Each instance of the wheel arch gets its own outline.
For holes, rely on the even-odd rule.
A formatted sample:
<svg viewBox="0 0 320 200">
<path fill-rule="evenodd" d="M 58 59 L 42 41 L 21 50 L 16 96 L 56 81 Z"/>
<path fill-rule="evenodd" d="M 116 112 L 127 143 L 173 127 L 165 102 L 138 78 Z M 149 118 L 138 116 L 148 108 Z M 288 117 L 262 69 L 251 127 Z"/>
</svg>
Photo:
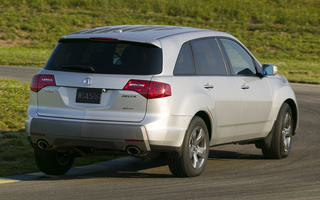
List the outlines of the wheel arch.
<svg viewBox="0 0 320 200">
<path fill-rule="evenodd" d="M 272 81 L 269 81 L 270 86 L 273 94 L 273 120 L 275 121 L 283 104 L 286 103 L 288 104 L 292 112 L 293 119 L 294 121 L 294 125 L 293 134 L 295 134 L 297 130 L 299 122 L 299 110 L 295 94 L 293 90 L 289 84 L 288 83 L 284 83 L 284 79 L 281 75 L 277 75 L 273 77 L 270 77 Z"/>
<path fill-rule="evenodd" d="M 283 103 L 287 103 L 289 105 L 292 112 L 292 114 L 294 122 L 294 126 L 293 135 L 295 134 L 298 127 L 299 114 L 298 107 L 294 100 L 292 99 L 288 99 Z"/>
<path fill-rule="evenodd" d="M 207 127 L 209 135 L 209 141 L 211 140 L 212 134 L 212 125 L 211 120 L 208 113 L 204 111 L 200 111 L 196 113 L 195 116 L 197 116 L 203 119 Z"/>
</svg>

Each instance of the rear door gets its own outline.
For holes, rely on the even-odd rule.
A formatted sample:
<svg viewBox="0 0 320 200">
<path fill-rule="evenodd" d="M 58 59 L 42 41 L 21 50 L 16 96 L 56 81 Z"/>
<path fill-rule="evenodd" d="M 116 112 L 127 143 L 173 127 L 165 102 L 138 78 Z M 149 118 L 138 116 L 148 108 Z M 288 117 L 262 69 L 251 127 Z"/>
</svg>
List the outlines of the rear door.
<svg viewBox="0 0 320 200">
<path fill-rule="evenodd" d="M 122 42 L 108 41 L 74 40 L 70 41 L 66 40 L 59 43 L 50 58 L 41 74 L 50 74 L 54 76 L 56 85 L 48 86 L 42 89 L 38 93 L 38 115 L 51 117 L 77 119 L 92 120 L 139 122 L 144 118 L 146 110 L 147 99 L 136 91 L 128 90 L 123 89 L 130 80 L 151 80 L 153 74 L 161 73 L 162 67 L 162 52 L 160 48 L 150 45 Z"/>
<path fill-rule="evenodd" d="M 241 101 L 239 92 L 237 89 L 237 83 L 233 76 L 230 76 L 227 69 L 218 44 L 215 38 L 207 38 L 191 41 L 191 45 L 193 53 L 196 72 L 199 78 L 199 88 L 205 93 L 207 106 L 212 115 L 213 123 L 213 137 L 212 144 L 219 144 L 231 142 L 233 141 L 237 131 L 237 127 L 240 121 Z"/>
</svg>

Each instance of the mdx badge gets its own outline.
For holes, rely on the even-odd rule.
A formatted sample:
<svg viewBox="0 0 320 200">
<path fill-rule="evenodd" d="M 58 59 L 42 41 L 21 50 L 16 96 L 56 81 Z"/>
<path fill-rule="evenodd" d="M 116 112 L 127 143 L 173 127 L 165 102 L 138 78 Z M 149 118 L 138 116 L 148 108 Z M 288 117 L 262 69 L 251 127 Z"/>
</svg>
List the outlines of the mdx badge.
<svg viewBox="0 0 320 200">
<path fill-rule="evenodd" d="M 86 86 L 90 86 L 92 84 L 92 80 L 90 78 L 86 78 L 85 80 L 84 78 L 83 84 Z"/>
</svg>

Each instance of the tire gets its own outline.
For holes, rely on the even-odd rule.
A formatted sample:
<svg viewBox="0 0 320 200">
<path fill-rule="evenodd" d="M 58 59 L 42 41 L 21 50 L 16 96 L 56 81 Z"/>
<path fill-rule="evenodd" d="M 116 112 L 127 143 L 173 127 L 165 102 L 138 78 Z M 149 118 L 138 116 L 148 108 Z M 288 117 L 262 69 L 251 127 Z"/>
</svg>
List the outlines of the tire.
<svg viewBox="0 0 320 200">
<path fill-rule="evenodd" d="M 35 147 L 34 151 L 34 155 L 36 163 L 39 169 L 40 170 L 44 173 L 50 175 L 62 175 L 66 173 L 71 167 L 74 161 L 74 156 L 69 155 L 65 153 L 62 153 L 51 150 L 43 150 Z"/>
<path fill-rule="evenodd" d="M 262 152 L 265 158 L 278 159 L 286 158 L 289 155 L 291 147 L 292 142 L 293 128 L 293 121 L 292 112 L 290 106 L 286 103 L 284 103 L 280 109 L 277 118 L 273 132 L 271 143 L 269 148 L 262 147 Z"/>
<path fill-rule="evenodd" d="M 183 143 L 181 156 L 172 158 L 168 158 L 169 168 L 171 172 L 174 176 L 181 177 L 192 177 L 200 175 L 203 171 L 207 162 L 209 151 L 209 139 L 208 130 L 204 121 L 199 117 L 195 116 L 192 120 L 186 132 L 185 138 Z"/>
</svg>

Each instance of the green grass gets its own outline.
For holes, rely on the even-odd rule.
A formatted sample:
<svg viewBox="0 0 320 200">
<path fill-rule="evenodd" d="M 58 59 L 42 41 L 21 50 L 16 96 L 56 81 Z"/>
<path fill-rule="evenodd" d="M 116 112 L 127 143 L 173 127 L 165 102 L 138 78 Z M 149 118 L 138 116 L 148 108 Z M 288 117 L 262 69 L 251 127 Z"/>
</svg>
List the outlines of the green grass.
<svg viewBox="0 0 320 200">
<path fill-rule="evenodd" d="M 278 64 L 281 73 L 288 75 L 289 81 L 296 82 L 320 83 L 319 71 L 320 67 L 320 17 L 319 13 L 320 7 L 320 0 L 217 0 L 213 1 L 203 0 L 196 1 L 188 0 L 55 0 L 3 0 L 0 12 L 0 64 L 7 65 L 42 67 L 45 63 L 60 36 L 76 31 L 93 27 L 123 24 L 160 24 L 188 26 L 224 31 L 232 34 L 239 38 L 254 54 L 258 59 L 268 63 Z"/>
<path fill-rule="evenodd" d="M 27 116 L 27 107 L 29 100 L 29 84 L 25 83 L 21 83 L 18 81 L 9 80 L 3 81 L 5 80 L 0 80 L 0 120 L 1 118 L 0 125 L 0 131 L 16 131 L 24 129 L 24 122 Z"/>
<path fill-rule="evenodd" d="M 0 176 L 5 176 L 24 173 L 32 172 L 36 172 L 37 168 L 33 156 L 33 151 L 27 139 L 26 140 L 26 135 L 23 131 L 17 132 L 10 132 L 0 131 L 0 170 Z"/>
<path fill-rule="evenodd" d="M 29 97 L 29 84 L 17 81 L 11 80 L 0 80 L 0 151 L 0 176 L 24 173 L 38 171 L 33 158 L 33 152 L 27 139 L 27 135 L 24 131 L 24 122 L 26 118 L 27 114 L 27 110 Z"/>
<path fill-rule="evenodd" d="M 278 73 L 279 73 L 285 76 L 290 82 L 295 83 L 303 83 L 316 84 L 320 84 L 320 64 L 316 62 L 311 61 L 295 60 L 290 60 L 286 59 L 282 60 L 266 59 L 259 59 L 265 63 L 270 63 L 276 65 L 278 68 Z"/>
<path fill-rule="evenodd" d="M 43 66 L 48 58 L 52 50 L 52 49 L 31 48 L 23 47 L 0 47 L 0 64 L 3 65 L 25 66 L 38 67 L 43 67 Z"/>
</svg>

